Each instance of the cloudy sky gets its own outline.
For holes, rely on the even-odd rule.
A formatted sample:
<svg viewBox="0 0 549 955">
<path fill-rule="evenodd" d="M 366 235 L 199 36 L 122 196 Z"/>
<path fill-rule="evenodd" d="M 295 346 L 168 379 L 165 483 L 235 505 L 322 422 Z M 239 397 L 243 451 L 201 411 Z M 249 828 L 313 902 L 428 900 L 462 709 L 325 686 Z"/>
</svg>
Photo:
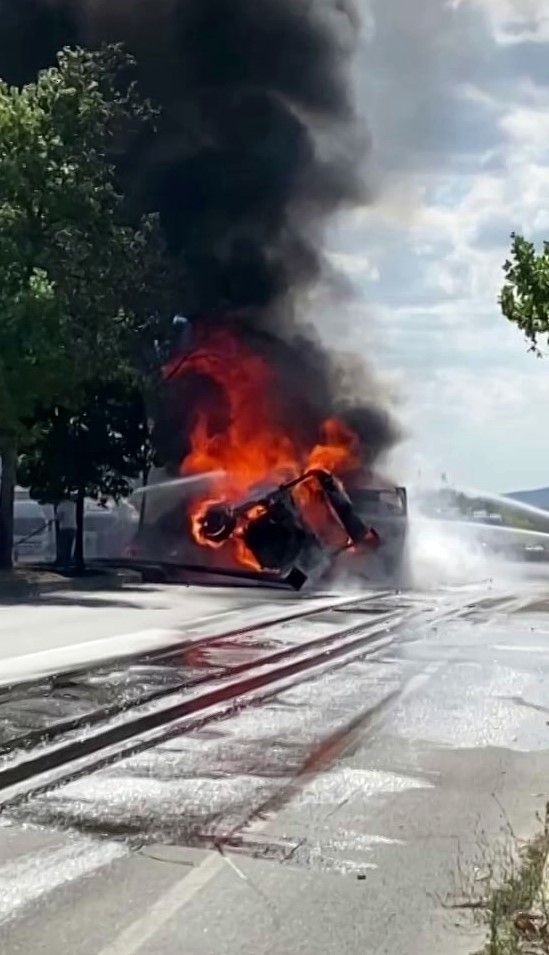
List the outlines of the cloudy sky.
<svg viewBox="0 0 549 955">
<path fill-rule="evenodd" d="M 354 337 L 362 349 L 373 352 L 401 401 L 400 412 L 412 437 L 399 452 L 398 468 L 407 476 L 447 473 L 454 482 L 494 491 L 549 485 L 549 354 L 545 362 L 528 353 L 522 335 L 499 315 L 497 300 L 511 230 L 522 231 L 534 240 L 549 239 L 549 3 L 545 0 L 370 0 L 369 39 L 360 68 L 360 88 L 374 140 L 372 163 L 384 187 L 375 207 L 361 209 L 338 229 L 333 245 L 338 261 L 363 294 L 369 322 L 347 322 L 350 343 Z"/>
</svg>

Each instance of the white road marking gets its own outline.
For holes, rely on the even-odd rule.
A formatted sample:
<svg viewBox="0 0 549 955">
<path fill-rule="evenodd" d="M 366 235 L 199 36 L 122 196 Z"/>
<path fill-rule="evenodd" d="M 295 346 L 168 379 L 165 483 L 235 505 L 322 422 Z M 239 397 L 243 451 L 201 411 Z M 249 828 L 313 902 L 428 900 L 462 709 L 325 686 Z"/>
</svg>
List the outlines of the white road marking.
<svg viewBox="0 0 549 955">
<path fill-rule="evenodd" d="M 429 664 L 423 669 L 408 679 L 399 695 L 399 701 L 405 700 L 408 697 L 415 694 L 431 681 L 443 668 L 452 663 L 458 652 L 455 652 L 441 661 L 434 661 Z"/>
<path fill-rule="evenodd" d="M 151 906 L 145 914 L 125 929 L 113 943 L 102 950 L 99 955 L 133 955 L 138 952 L 187 904 L 216 877 L 226 864 L 224 858 L 218 854 L 211 854 L 199 865 L 179 880 Z"/>
<path fill-rule="evenodd" d="M 227 861 L 221 854 L 212 853 L 197 867 L 188 871 L 139 918 L 125 929 L 114 942 L 101 951 L 99 955 L 135 955 L 183 908 L 221 872 Z M 103 654 L 106 643 L 112 650 L 113 641 L 124 641 L 131 646 L 131 652 L 135 652 L 136 642 L 142 641 L 150 647 L 152 641 L 161 647 L 165 641 L 171 642 L 179 632 L 174 630 L 151 630 L 125 634 L 117 638 L 109 637 L 87 643 L 86 648 L 94 647 Z M 6 681 L 6 670 L 9 666 L 12 672 L 24 662 L 27 677 L 30 658 L 34 663 L 41 662 L 49 667 L 56 656 L 62 656 L 65 666 L 69 650 L 82 650 L 77 647 L 32 654 L 5 662 L 2 677 Z M 408 692 L 417 691 L 423 681 L 430 679 L 442 664 L 431 664 L 408 688 Z M 97 859 L 88 857 L 84 867 L 87 872 L 112 860 L 101 855 Z M 268 825 L 268 821 L 259 821 L 252 827 L 256 832 Z M 48 877 L 48 889 L 55 888 L 57 879 Z M 331 604 L 343 604 L 351 602 L 348 598 Z M 26 895 L 32 897 L 37 893 L 35 889 Z M 42 892 L 44 887 L 42 879 Z"/>
<path fill-rule="evenodd" d="M 216 628 L 210 631 L 204 626 L 214 621 L 222 622 L 228 617 L 239 615 L 241 628 L 260 627 L 293 621 L 298 622 L 302 615 L 304 620 L 320 611 L 335 609 L 363 600 L 373 599 L 371 593 L 337 597 L 333 596 L 305 601 L 295 601 L 283 613 L 279 603 L 257 604 L 251 607 L 237 607 L 182 620 L 177 629 L 171 628 L 157 628 L 102 637 L 38 651 L 32 651 L 16 657 L 8 657 L 0 660 L 0 686 L 69 671 L 92 665 L 164 648 L 184 641 L 186 635 L 216 638 L 223 635 L 223 631 Z"/>
<path fill-rule="evenodd" d="M 125 847 L 114 843 L 99 843 L 83 838 L 62 846 L 24 855 L 0 867 L 0 924 L 16 916 L 19 911 L 65 885 L 89 875 L 121 858 L 127 854 Z"/>
<path fill-rule="evenodd" d="M 228 865 L 235 870 L 236 874 L 247 881 L 246 877 L 229 857 L 213 852 L 203 862 L 186 874 L 155 902 L 145 914 L 125 929 L 113 943 L 102 949 L 98 955 L 135 955 L 175 916 Z M 253 835 L 263 832 L 272 822 L 270 814 L 265 818 L 252 818 L 248 824 L 248 833 Z M 361 864 L 361 872 L 366 865 Z M 418 786 L 425 785 L 417 782 Z"/>
<path fill-rule="evenodd" d="M 135 653 L 158 649 L 174 644 L 182 636 L 179 630 L 171 629 L 150 629 L 118 635 L 112 635 L 89 641 L 27 654 L 2 660 L 1 665 L 0 684 L 8 684 L 31 679 L 53 673 L 59 673 L 89 664 L 107 662 L 111 659 L 134 655 Z"/>
<path fill-rule="evenodd" d="M 135 955 L 173 918 L 220 873 L 226 864 L 233 865 L 232 861 L 227 857 L 212 853 L 198 866 L 187 873 L 156 901 L 145 914 L 125 929 L 113 943 L 102 949 L 99 955 Z M 449 661 L 445 660 L 431 663 L 421 672 L 412 677 L 403 691 L 402 696 L 406 696 L 415 692 L 432 679 Z M 250 823 L 249 830 L 254 833 L 260 832 L 270 825 L 270 818 L 263 819 L 257 818 Z M 417 780 L 399 779 L 406 789 L 411 785 L 421 788 L 428 787 L 429 783 Z M 244 877 L 237 868 L 237 874 Z"/>
<path fill-rule="evenodd" d="M 244 882 L 249 880 L 228 855 L 212 852 L 196 867 L 189 871 L 168 890 L 148 909 L 144 915 L 126 928 L 113 943 L 102 949 L 98 955 L 135 955 L 183 908 L 219 874 L 227 864 Z M 248 832 L 254 834 L 263 832 L 272 823 L 269 815 L 267 818 L 255 818 L 249 823 Z"/>
<path fill-rule="evenodd" d="M 509 652 L 530 654 L 534 653 L 543 655 L 547 655 L 549 652 L 549 645 L 529 644 L 518 645 L 510 644 L 494 644 L 491 649 L 505 653 Z"/>
</svg>

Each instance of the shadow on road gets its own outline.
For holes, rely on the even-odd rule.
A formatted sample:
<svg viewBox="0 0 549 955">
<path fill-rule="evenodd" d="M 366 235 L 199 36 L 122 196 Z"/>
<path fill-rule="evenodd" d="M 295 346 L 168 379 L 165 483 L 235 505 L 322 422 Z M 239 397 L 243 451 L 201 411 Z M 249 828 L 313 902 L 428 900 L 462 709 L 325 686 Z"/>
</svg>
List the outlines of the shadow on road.
<svg viewBox="0 0 549 955">
<path fill-rule="evenodd" d="M 144 585 L 132 586 L 125 586 L 119 590 L 103 591 L 101 596 L 92 592 L 83 592 L 76 590 L 41 591 L 32 586 L 17 585 L 13 590 L 0 591 L 0 607 L 13 607 L 25 605 L 38 606 L 54 606 L 65 607 L 76 606 L 84 608 L 100 608 L 107 609 L 118 608 L 151 610 L 158 609 L 164 609 L 164 604 L 141 603 L 127 598 L 129 594 L 138 594 L 156 593 L 156 588 Z"/>
</svg>

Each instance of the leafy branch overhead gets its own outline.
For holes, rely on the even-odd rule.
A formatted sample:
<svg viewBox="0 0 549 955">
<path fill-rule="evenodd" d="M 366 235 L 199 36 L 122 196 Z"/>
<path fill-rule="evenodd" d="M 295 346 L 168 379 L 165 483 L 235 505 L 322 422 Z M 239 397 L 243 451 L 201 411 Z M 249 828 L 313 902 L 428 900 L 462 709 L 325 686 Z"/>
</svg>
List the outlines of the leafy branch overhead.
<svg viewBox="0 0 549 955">
<path fill-rule="evenodd" d="M 517 325 L 531 343 L 532 350 L 539 354 L 538 340 L 542 337 L 549 337 L 549 242 L 544 243 L 542 251 L 538 253 L 533 243 L 518 235 L 512 234 L 511 257 L 504 263 L 505 283 L 500 296 L 500 305 L 505 318 Z"/>
<path fill-rule="evenodd" d="M 57 407 L 36 409 L 28 439 L 19 463 L 19 478 L 37 499 L 49 503 L 78 492 L 94 498 L 110 496 L 116 498 L 126 495 L 131 491 L 131 479 L 138 478 L 148 465 L 149 441 L 147 417 L 142 393 L 127 375 L 105 383 L 91 383 L 85 388 L 80 408 Z"/>
<path fill-rule="evenodd" d="M 152 393 L 147 378 L 172 313 L 172 276 L 156 216 L 135 216 L 115 172 L 114 158 L 155 125 L 155 109 L 140 97 L 133 79 L 134 61 L 115 45 L 94 52 L 65 49 L 58 55 L 58 66 L 41 72 L 35 82 L 18 89 L 0 81 L 0 453 L 3 465 L 0 487 L 0 567 L 11 567 L 14 488 L 18 463 L 20 481 L 28 481 L 42 498 L 55 499 L 72 490 L 93 495 L 126 493 L 129 480 L 146 466 L 148 425 L 141 391 Z"/>
<path fill-rule="evenodd" d="M 154 297 L 164 279 L 165 264 L 160 230 L 154 217 L 146 217 L 128 225 L 124 200 L 116 185 L 114 169 L 109 159 L 121 141 L 154 121 L 154 109 L 140 98 L 130 78 L 134 62 L 117 46 L 97 51 L 65 50 L 59 55 L 57 67 L 41 72 L 36 82 L 17 90 L 0 81 L 0 423 L 2 434 L 16 443 L 37 401 L 42 404 L 75 399 L 81 386 L 95 376 L 103 379 L 119 372 L 121 362 L 130 363 L 135 336 L 153 320 L 163 296 Z"/>
</svg>

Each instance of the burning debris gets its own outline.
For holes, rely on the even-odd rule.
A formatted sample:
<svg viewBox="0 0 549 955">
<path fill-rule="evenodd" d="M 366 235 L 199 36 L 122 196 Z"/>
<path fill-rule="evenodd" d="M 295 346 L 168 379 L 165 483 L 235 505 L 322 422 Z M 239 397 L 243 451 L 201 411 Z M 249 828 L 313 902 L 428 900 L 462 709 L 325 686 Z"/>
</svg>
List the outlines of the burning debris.
<svg viewBox="0 0 549 955">
<path fill-rule="evenodd" d="M 354 109 L 351 67 L 360 22 L 354 0 L 124 0 L 1 0 L 0 72 L 13 82 L 31 81 L 38 69 L 54 61 L 55 51 L 63 42 L 94 46 L 104 42 L 123 42 L 136 57 L 141 90 L 162 107 L 157 130 L 122 149 L 115 161 L 131 207 L 139 211 L 157 211 L 181 278 L 181 312 L 190 317 L 191 337 L 164 370 L 163 402 L 156 429 L 159 452 L 172 476 L 219 472 L 225 476 L 191 503 L 187 517 L 194 541 L 206 550 L 215 548 L 240 565 L 282 570 L 321 564 L 319 552 L 331 555 L 343 548 L 364 543 L 367 532 L 346 496 L 399 437 L 370 371 L 364 364 L 349 389 L 346 359 L 326 349 L 315 331 L 300 322 L 302 297 L 330 275 L 325 266 L 324 229 L 333 215 L 367 201 L 364 166 L 366 137 Z"/>
<path fill-rule="evenodd" d="M 193 520 L 193 535 L 198 544 L 216 548 L 230 542 L 234 545 L 237 562 L 254 570 L 278 575 L 299 590 L 311 573 L 318 577 L 328 570 L 338 553 L 353 547 L 365 549 L 378 547 L 379 537 L 373 528 L 367 528 L 355 511 L 349 497 L 335 477 L 325 470 L 314 470 L 236 506 L 226 501 L 208 502 L 195 513 Z M 336 533 L 343 537 L 339 545 L 334 544 Z"/>
<path fill-rule="evenodd" d="M 182 455 L 181 474 L 188 475 L 217 471 L 220 476 L 188 506 L 192 539 L 200 546 L 223 552 L 223 563 L 285 575 L 297 567 L 305 574 L 318 576 L 340 552 L 352 546 L 371 547 L 375 539 L 357 515 L 342 484 L 360 483 L 372 452 L 342 417 L 333 416 L 323 420 L 307 376 L 301 378 L 274 348 L 261 349 L 216 324 L 200 323 L 186 354 L 178 355 L 164 371 L 170 387 L 177 383 L 181 407 L 191 406 L 194 414 L 188 425 L 186 453 Z"/>
</svg>

